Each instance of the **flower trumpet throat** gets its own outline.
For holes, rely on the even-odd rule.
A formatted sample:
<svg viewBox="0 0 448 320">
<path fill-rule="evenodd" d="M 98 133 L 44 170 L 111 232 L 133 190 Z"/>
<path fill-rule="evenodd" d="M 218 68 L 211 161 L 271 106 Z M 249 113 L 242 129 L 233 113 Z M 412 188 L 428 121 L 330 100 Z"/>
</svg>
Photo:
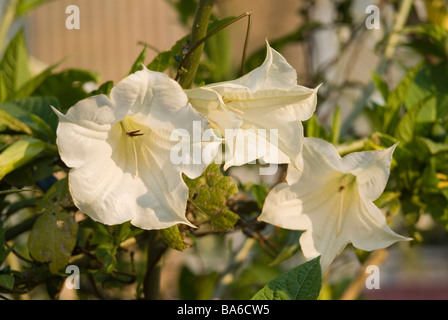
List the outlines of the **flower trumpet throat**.
<svg viewBox="0 0 448 320">
<path fill-rule="evenodd" d="M 344 202 L 344 195 L 346 195 L 348 190 L 346 189 L 351 188 L 355 185 L 356 181 L 356 176 L 355 176 L 351 174 L 347 174 L 342 177 L 342 178 L 338 188 L 337 191 L 339 194 L 339 202 L 337 220 L 337 224 L 336 237 L 339 237 L 341 233 L 344 220 L 343 208 Z"/>
<path fill-rule="evenodd" d="M 122 128 L 125 135 L 131 139 L 135 168 L 135 171 L 134 178 L 138 178 L 138 168 L 139 164 L 138 163 L 138 159 L 136 143 L 134 139 L 135 137 L 139 137 L 144 135 L 144 133 L 142 133 L 141 129 L 136 129 L 134 125 L 133 127 L 132 121 L 128 118 L 130 117 L 125 117 L 125 119 L 119 122 L 119 123 Z"/>
</svg>

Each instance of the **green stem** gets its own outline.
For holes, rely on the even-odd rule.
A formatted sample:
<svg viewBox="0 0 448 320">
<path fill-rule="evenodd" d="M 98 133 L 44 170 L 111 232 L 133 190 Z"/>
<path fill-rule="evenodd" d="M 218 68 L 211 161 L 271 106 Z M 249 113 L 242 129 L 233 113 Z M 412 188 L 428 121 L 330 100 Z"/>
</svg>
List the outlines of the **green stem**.
<svg viewBox="0 0 448 320">
<path fill-rule="evenodd" d="M 386 45 L 383 57 L 375 72 L 379 75 L 382 75 L 387 69 L 394 55 L 396 46 L 398 42 L 399 33 L 403 28 L 411 11 L 413 0 L 402 0 L 399 10 L 397 14 L 393 28 Z M 357 117 L 362 111 L 375 88 L 371 81 L 364 91 L 362 95 L 355 105 L 352 112 L 343 123 L 340 134 L 342 136 L 347 133 Z"/>
<path fill-rule="evenodd" d="M 199 41 L 206 36 L 208 26 L 214 1 L 215 0 L 199 0 L 199 1 L 194 20 L 189 44 L 190 48 L 194 48 Z M 183 65 L 182 73 L 179 79 L 179 84 L 185 89 L 189 88 L 192 86 L 199 64 L 200 59 L 203 51 L 204 44 L 202 44 L 185 58 Z"/>
<path fill-rule="evenodd" d="M 357 140 L 345 144 L 337 145 L 336 148 L 338 152 L 341 156 L 343 156 L 349 153 L 360 151 L 364 150 L 366 144 L 368 140 L 367 138 L 363 138 L 365 139 Z"/>
<path fill-rule="evenodd" d="M 165 252 L 167 247 L 161 238 L 158 230 L 152 230 L 148 232 L 148 236 L 147 240 L 148 246 L 147 251 L 146 272 L 145 277 L 143 283 L 143 288 L 144 296 L 146 300 L 158 300 L 160 297 L 160 278 L 162 263 L 162 257 Z"/>
</svg>

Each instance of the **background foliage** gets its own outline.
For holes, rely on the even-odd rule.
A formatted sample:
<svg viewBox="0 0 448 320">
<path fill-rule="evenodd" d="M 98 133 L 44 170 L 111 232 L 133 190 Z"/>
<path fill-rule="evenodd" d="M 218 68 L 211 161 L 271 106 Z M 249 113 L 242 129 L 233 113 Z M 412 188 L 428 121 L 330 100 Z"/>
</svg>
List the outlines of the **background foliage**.
<svg viewBox="0 0 448 320">
<path fill-rule="evenodd" d="M 271 185 L 260 183 L 242 183 L 216 165 L 212 165 L 197 179 L 183 178 L 190 190 L 187 213 L 189 220 L 200 228 L 194 229 L 178 225 L 160 232 L 139 230 L 128 223 L 114 226 L 102 225 L 78 213 L 71 199 L 67 182 L 68 169 L 60 159 L 55 142 L 57 118 L 50 106 L 64 112 L 79 100 L 98 93 L 108 94 L 113 85 L 112 81 L 98 83 L 98 74 L 91 70 L 69 69 L 54 71 L 59 64 L 50 66 L 39 74 L 31 74 L 24 32 L 19 30 L 9 41 L 4 35 L 13 20 L 24 15 L 45 1 L 10 1 L 0 25 L 0 98 L 0 297 L 10 299 L 33 298 L 58 299 L 67 275 L 64 268 L 71 263 L 81 268 L 81 289 L 75 292 L 80 299 L 100 298 L 138 299 L 156 297 L 169 298 L 165 292 L 154 288 L 154 282 L 164 267 L 162 258 L 172 250 L 199 257 L 211 265 L 215 257 L 222 265 L 218 268 L 209 267 L 195 268 L 190 264 L 183 264 L 178 273 L 178 297 L 182 299 L 273 299 L 304 299 L 339 298 L 355 277 L 330 284 L 321 278 L 318 259 L 305 263 L 300 258 L 299 231 L 287 231 L 256 221 Z M 448 68 L 448 37 L 446 4 L 435 1 L 427 1 L 428 20 L 423 21 L 417 16 L 410 0 L 392 2 L 382 1 L 393 9 L 394 20 L 400 17 L 406 22 L 399 29 L 383 24 L 385 31 L 376 48 L 382 67 L 372 73 L 370 85 L 364 87 L 343 80 L 337 85 L 328 80 L 324 69 L 310 72 L 304 84 L 311 87 L 323 82 L 328 87 L 319 93 L 319 103 L 324 103 L 340 90 L 355 86 L 362 92 L 353 111 L 343 119 L 340 105 L 333 108 L 329 117 L 319 117 L 319 112 L 305 124 L 306 135 L 325 139 L 338 146 L 341 155 L 354 151 L 381 149 L 400 142 L 394 154 L 390 178 L 385 192 L 375 203 L 384 209 L 389 223 L 415 239 L 414 243 L 446 243 L 448 218 L 448 92 L 445 84 Z M 298 43 L 309 45 L 314 32 L 325 29 L 349 28 L 352 41 L 360 38 L 364 31 L 364 19 L 359 24 L 351 15 L 352 0 L 339 0 L 337 8 L 337 18 L 331 26 L 311 19 L 310 11 L 314 4 L 311 0 L 298 15 L 303 16 L 305 23 L 292 33 L 270 41 L 271 46 L 280 51 L 288 45 Z M 229 34 L 224 29 L 206 41 L 203 56 L 195 81 L 197 85 L 233 79 L 242 73 L 231 66 L 239 64 L 231 59 Z M 146 61 L 147 45 L 135 61 L 129 61 L 130 73 L 140 69 L 142 63 L 152 70 L 175 74 L 186 48 L 188 35 L 151 61 Z M 191 25 L 197 3 L 192 0 L 168 0 L 179 13 L 179 20 L 187 26 Z M 262 64 L 266 49 L 261 48 L 246 59 L 245 69 L 250 70 Z M 359 117 L 368 118 L 369 134 L 359 134 L 353 127 L 353 121 Z M 437 222 L 430 230 L 420 230 L 416 224 L 422 216 L 428 214 Z M 226 24 L 233 18 L 212 16 L 208 33 Z M 392 46 L 414 56 L 404 64 L 401 55 L 389 55 L 392 38 L 399 36 Z M 385 75 L 392 69 L 399 70 L 402 78 L 396 84 L 387 83 Z M 367 260 L 370 254 L 356 250 L 361 265 Z M 284 282 L 306 284 L 291 290 L 285 289 Z M 88 92 L 85 85 L 93 81 L 98 89 Z M 402 9 L 410 3 L 410 11 Z"/>
</svg>

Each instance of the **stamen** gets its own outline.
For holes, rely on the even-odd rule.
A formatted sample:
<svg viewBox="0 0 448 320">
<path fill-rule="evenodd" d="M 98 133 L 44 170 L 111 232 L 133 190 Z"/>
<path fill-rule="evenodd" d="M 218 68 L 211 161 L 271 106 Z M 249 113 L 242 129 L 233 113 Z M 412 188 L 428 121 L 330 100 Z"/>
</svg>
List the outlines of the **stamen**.
<svg viewBox="0 0 448 320">
<path fill-rule="evenodd" d="M 141 133 L 140 134 L 140 130 L 133 130 L 135 131 L 126 132 L 126 135 L 130 137 L 141 136 L 145 134 Z"/>
</svg>

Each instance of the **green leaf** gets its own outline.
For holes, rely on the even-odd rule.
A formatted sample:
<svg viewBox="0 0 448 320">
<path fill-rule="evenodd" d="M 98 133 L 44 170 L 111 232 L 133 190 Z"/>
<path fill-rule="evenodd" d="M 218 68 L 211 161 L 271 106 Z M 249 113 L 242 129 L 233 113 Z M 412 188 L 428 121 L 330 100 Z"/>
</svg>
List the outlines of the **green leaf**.
<svg viewBox="0 0 448 320">
<path fill-rule="evenodd" d="M 43 197 L 38 201 L 37 206 L 38 211 L 50 210 L 57 211 L 59 206 L 68 206 L 71 204 L 71 200 L 68 183 L 68 178 L 64 178 L 59 180 L 58 180 L 48 189 Z"/>
<path fill-rule="evenodd" d="M 182 251 L 190 246 L 185 242 L 183 237 L 177 225 L 175 225 L 169 228 L 163 229 L 162 229 L 160 233 L 163 240 L 168 246 L 176 250 L 181 251 Z"/>
<path fill-rule="evenodd" d="M 417 120 L 418 115 L 427 98 L 426 97 L 423 101 L 410 110 L 408 110 L 405 114 L 400 120 L 395 130 L 395 137 L 401 141 L 406 143 L 412 141 L 415 135 L 415 128 Z"/>
<path fill-rule="evenodd" d="M 34 9 L 38 6 L 47 2 L 53 1 L 51 0 L 20 0 L 17 7 L 16 12 L 16 14 L 17 16 L 21 16 L 25 15 Z"/>
<path fill-rule="evenodd" d="M 97 246 L 95 250 L 95 254 L 100 261 L 101 261 L 103 265 L 103 269 L 105 273 L 109 273 L 113 271 L 115 268 L 117 260 L 116 261 L 117 246 L 116 246 L 112 243 L 102 243 Z"/>
<path fill-rule="evenodd" d="M 228 209 L 226 205 L 228 198 L 232 195 L 238 192 L 238 188 L 232 178 L 224 176 L 221 172 L 219 165 L 214 163 L 209 165 L 202 175 L 195 179 L 191 179 L 184 175 L 183 177 L 185 182 L 189 188 L 189 200 L 193 205 L 193 212 L 197 214 L 202 214 L 210 218 L 211 225 L 214 231 L 219 232 L 223 232 L 232 228 L 239 218 L 238 215 Z"/>
<path fill-rule="evenodd" d="M 422 137 L 418 137 L 418 141 L 419 140 L 424 143 L 426 147 L 427 147 L 431 154 L 436 154 L 440 152 L 443 152 L 448 151 L 448 143 L 446 143 L 434 142 L 433 140 Z"/>
<path fill-rule="evenodd" d="M 14 278 L 12 275 L 8 274 L 0 274 L 0 286 L 4 287 L 8 289 L 13 289 L 14 285 Z"/>
<path fill-rule="evenodd" d="M 252 184 L 249 189 L 249 192 L 252 194 L 256 201 L 259 209 L 262 209 L 263 206 L 267 195 L 269 191 L 269 186 L 264 184 Z"/>
<path fill-rule="evenodd" d="M 173 58 L 171 50 L 169 51 L 165 51 L 158 54 L 147 66 L 148 69 L 153 71 L 162 72 L 169 68 L 169 67 L 175 63 L 177 61 Z"/>
<path fill-rule="evenodd" d="M 117 225 L 114 226 L 114 233 L 113 231 L 114 239 L 114 243 L 118 246 L 123 242 L 129 239 L 134 237 L 139 234 L 143 232 L 143 230 L 139 228 L 135 227 L 129 221 L 124 223 Z"/>
<path fill-rule="evenodd" d="M 253 296 L 251 300 L 315 300 L 318 298 L 322 285 L 322 273 L 320 265 L 320 256 L 319 256 L 283 274 L 271 281 Z"/>
<path fill-rule="evenodd" d="M 41 153 L 49 148 L 48 144 L 38 139 L 30 138 L 24 138 L 13 143 L 6 148 L 0 155 L 0 181 L 7 174 L 20 167 L 28 163 L 41 154 Z M 57 150 L 51 150 L 55 152 Z"/>
<path fill-rule="evenodd" d="M 325 140 L 327 140 L 327 136 L 328 136 L 327 132 L 325 129 L 318 121 L 315 114 L 313 114 L 313 115 L 310 119 L 305 122 L 306 134 L 307 137 L 312 137 L 321 138 Z"/>
<path fill-rule="evenodd" d="M 389 93 L 389 89 L 387 84 L 379 74 L 375 72 L 373 72 L 371 76 L 373 82 L 376 88 L 381 94 L 385 101 L 387 101 Z"/>
<path fill-rule="evenodd" d="M 7 48 L 1 61 L 0 62 L 0 70 L 2 70 L 4 86 L 9 97 L 15 92 L 26 82 L 31 78 L 31 73 L 29 69 L 29 59 L 25 42 L 23 30 L 20 30 L 12 40 Z M 0 99 L 5 101 L 7 99 Z"/>
<path fill-rule="evenodd" d="M 339 141 L 340 132 L 341 128 L 341 112 L 339 107 L 336 107 L 333 114 L 331 121 L 330 130 L 330 140 L 333 144 L 337 145 Z"/>
<path fill-rule="evenodd" d="M 0 103 L 6 101 L 8 97 L 8 91 L 4 78 L 3 73 L 0 69 Z"/>
<path fill-rule="evenodd" d="M 36 261 L 44 263 L 49 263 L 50 272 L 56 274 L 66 267 L 72 252 L 76 244 L 78 226 L 73 215 L 63 211 L 53 212 L 55 211 L 47 211 L 38 218 L 34 224 L 29 236 L 28 242 L 28 246 L 30 254 Z"/>
<path fill-rule="evenodd" d="M 91 92 L 90 95 L 92 96 L 101 94 L 108 95 L 109 95 L 110 92 L 114 85 L 114 82 L 112 81 L 107 81 L 98 87 L 98 89 Z"/>
<path fill-rule="evenodd" d="M 154 71 L 162 72 L 175 65 L 179 62 L 176 59 L 177 56 L 180 61 L 183 45 L 188 41 L 190 35 L 186 35 L 175 43 L 170 50 L 159 53 L 147 66 L 148 69 Z"/>
<path fill-rule="evenodd" d="M 22 132 L 31 135 L 32 131 L 29 126 L 4 110 L 2 110 L 0 105 L 0 124 L 5 126 L 10 129 L 17 132 Z"/>
<path fill-rule="evenodd" d="M 25 98 L 29 96 L 34 93 L 34 92 L 52 73 L 53 69 L 60 65 L 63 62 L 61 61 L 47 68 L 40 73 L 29 80 L 22 85 L 17 91 L 12 94 L 10 98 L 13 99 L 20 99 Z"/>
<path fill-rule="evenodd" d="M 426 97 L 431 97 L 423 105 L 416 119 L 419 122 L 434 122 L 439 119 L 448 117 L 448 92 L 446 89 L 446 74 L 448 71 L 448 64 L 441 64 L 436 66 L 426 66 L 419 70 L 410 86 L 405 99 L 405 104 L 408 109 L 410 109 Z"/>
<path fill-rule="evenodd" d="M 422 68 L 423 62 L 418 64 L 414 67 L 410 69 L 402 79 L 395 89 L 388 94 L 388 98 L 386 102 L 386 109 L 384 115 L 382 131 L 384 133 L 389 134 L 393 132 L 397 124 L 399 117 L 399 112 L 404 100 L 415 77 L 418 71 Z"/>
<path fill-rule="evenodd" d="M 135 73 L 135 72 L 140 70 L 144 67 L 141 66 L 144 64 L 146 56 L 147 49 L 147 45 L 145 44 L 143 49 L 139 55 L 134 62 L 129 73 L 130 74 Z"/>
<path fill-rule="evenodd" d="M 40 139 L 54 144 L 56 139 L 57 116 L 50 107 L 50 103 L 58 107 L 58 103 L 55 99 L 40 97 L 29 98 L 15 101 L 11 101 L 0 104 L 0 110 L 1 110 L 9 114 L 6 118 L 8 126 L 13 125 L 12 130 L 17 129 Z M 12 117 L 26 125 L 27 126 L 18 125 L 18 122 L 12 122 L 10 117 Z"/>
<path fill-rule="evenodd" d="M 99 75 L 92 71 L 77 69 L 69 69 L 56 73 L 54 73 L 45 78 L 45 79 L 33 93 L 34 95 L 45 96 L 54 96 L 59 102 L 61 107 L 59 111 L 64 113 L 72 106 L 79 101 L 89 96 L 89 93 L 84 89 L 84 85 L 89 82 L 96 83 L 98 82 Z"/>
</svg>

